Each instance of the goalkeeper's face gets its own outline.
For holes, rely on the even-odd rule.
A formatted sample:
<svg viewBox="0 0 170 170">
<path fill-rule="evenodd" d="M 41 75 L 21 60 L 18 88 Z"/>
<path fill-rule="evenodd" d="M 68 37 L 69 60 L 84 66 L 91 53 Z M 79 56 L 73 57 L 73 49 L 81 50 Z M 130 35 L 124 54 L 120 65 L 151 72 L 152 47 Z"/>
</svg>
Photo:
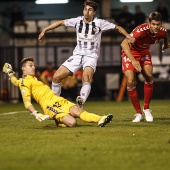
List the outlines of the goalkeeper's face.
<svg viewBox="0 0 170 170">
<path fill-rule="evenodd" d="M 35 76 L 35 67 L 34 62 L 30 61 L 27 61 L 22 67 L 23 75 L 26 75 Z"/>
</svg>

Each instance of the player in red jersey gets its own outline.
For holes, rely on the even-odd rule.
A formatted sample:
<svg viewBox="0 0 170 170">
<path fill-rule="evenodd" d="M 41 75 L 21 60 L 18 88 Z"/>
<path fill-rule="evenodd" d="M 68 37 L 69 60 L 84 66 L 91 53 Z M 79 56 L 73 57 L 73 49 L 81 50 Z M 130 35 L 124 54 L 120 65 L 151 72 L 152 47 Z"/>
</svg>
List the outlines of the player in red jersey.
<svg viewBox="0 0 170 170">
<path fill-rule="evenodd" d="M 149 22 L 147 23 L 142 24 L 138 26 L 132 31 L 131 36 L 135 37 L 135 42 L 132 44 L 128 43 L 127 39 L 124 40 L 121 45 L 123 50 L 122 51 L 122 70 L 126 78 L 127 82 L 127 89 L 129 97 L 133 106 L 136 111 L 135 118 L 132 122 L 139 122 L 143 119 L 142 112 L 139 101 L 138 94 L 136 87 L 135 80 L 135 74 L 141 72 L 144 78 L 144 102 L 143 113 L 144 111 L 146 121 L 151 122 L 153 121 L 153 117 L 150 110 L 149 105 L 151 101 L 153 90 L 153 68 L 152 64 L 151 55 L 149 51 L 150 47 L 150 45 L 155 43 L 162 39 L 163 40 L 162 51 L 170 47 L 170 42 L 169 44 L 167 30 L 163 27 L 162 26 L 162 19 L 163 19 L 161 14 L 157 12 L 154 12 L 149 15 Z"/>
</svg>

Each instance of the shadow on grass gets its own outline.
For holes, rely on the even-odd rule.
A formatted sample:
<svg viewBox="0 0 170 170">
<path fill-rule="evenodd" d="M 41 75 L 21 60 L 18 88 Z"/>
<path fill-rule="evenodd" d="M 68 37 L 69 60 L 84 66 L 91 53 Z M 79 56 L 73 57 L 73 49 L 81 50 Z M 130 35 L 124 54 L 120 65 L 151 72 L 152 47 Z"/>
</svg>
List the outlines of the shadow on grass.
<svg viewBox="0 0 170 170">
<path fill-rule="evenodd" d="M 154 120 L 158 120 L 165 121 L 163 120 L 170 121 L 170 118 L 154 118 Z"/>
<path fill-rule="evenodd" d="M 90 124 L 85 124 L 81 125 L 83 124 L 78 124 L 74 127 L 60 127 L 59 125 L 59 127 L 54 124 L 48 124 L 40 126 L 35 127 L 35 126 L 31 128 L 34 129 L 40 129 L 44 130 L 44 129 L 48 130 L 57 129 L 61 129 L 65 128 L 63 129 L 68 128 L 66 129 L 70 128 L 74 128 L 89 127 L 94 127 L 101 128 L 97 126 L 99 125 L 95 125 L 94 123 L 88 123 Z"/>
</svg>

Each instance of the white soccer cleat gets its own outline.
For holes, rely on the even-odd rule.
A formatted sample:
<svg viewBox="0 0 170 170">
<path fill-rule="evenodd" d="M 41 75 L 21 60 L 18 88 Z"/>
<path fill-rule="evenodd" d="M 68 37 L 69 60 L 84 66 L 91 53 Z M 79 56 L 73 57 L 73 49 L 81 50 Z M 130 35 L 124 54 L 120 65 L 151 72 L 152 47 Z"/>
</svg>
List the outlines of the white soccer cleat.
<svg viewBox="0 0 170 170">
<path fill-rule="evenodd" d="M 143 118 L 142 114 L 138 113 L 133 116 L 136 116 L 134 120 L 131 122 L 141 122 L 139 121 L 143 120 Z"/>
<path fill-rule="evenodd" d="M 83 108 L 83 102 L 84 104 L 83 99 L 81 96 L 77 96 L 76 100 L 77 104 L 77 105 L 79 108 Z"/>
<path fill-rule="evenodd" d="M 153 121 L 153 117 L 151 113 L 153 111 L 149 109 L 144 110 L 143 108 L 144 115 L 145 113 L 145 118 L 147 122 L 152 122 Z"/>
</svg>

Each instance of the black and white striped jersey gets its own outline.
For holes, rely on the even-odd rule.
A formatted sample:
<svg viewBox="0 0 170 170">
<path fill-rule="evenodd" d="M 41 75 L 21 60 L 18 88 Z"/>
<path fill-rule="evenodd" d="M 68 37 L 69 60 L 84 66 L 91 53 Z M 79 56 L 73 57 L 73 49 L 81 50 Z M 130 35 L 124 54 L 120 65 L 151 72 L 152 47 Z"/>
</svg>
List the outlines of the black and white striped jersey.
<svg viewBox="0 0 170 170">
<path fill-rule="evenodd" d="M 94 18 L 91 22 L 87 23 L 83 22 L 84 16 L 80 16 L 80 17 L 68 19 L 65 20 L 65 26 L 69 26 L 74 27 L 76 28 L 77 40 L 77 44 L 73 52 L 73 55 L 86 55 L 86 56 L 98 58 L 100 53 L 100 49 L 101 37 L 102 32 L 106 30 L 113 29 L 114 29 L 116 25 L 105 20 Z"/>
</svg>

